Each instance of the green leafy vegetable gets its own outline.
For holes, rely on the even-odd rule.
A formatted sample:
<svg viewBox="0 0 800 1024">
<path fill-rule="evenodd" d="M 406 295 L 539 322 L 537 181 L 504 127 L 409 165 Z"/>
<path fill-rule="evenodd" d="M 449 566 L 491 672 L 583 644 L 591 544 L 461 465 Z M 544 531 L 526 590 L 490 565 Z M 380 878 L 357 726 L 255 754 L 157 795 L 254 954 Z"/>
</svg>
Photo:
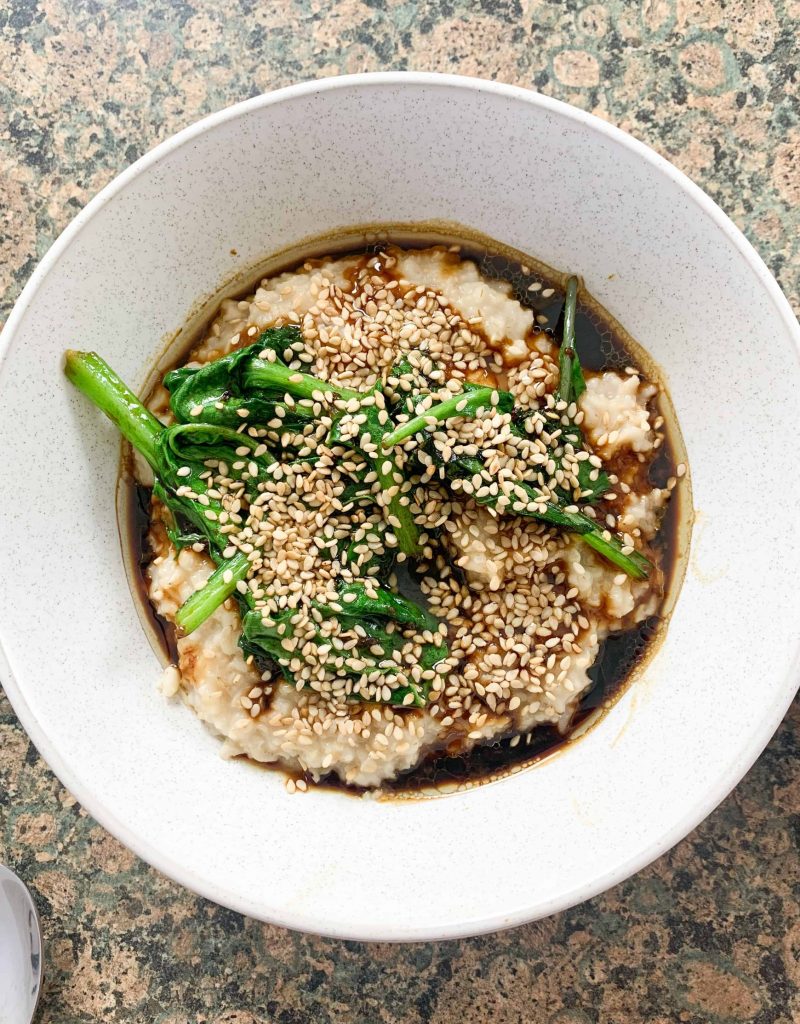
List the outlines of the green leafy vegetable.
<svg viewBox="0 0 800 1024">
<path fill-rule="evenodd" d="M 439 627 L 439 620 L 408 599 L 384 587 L 371 585 L 371 595 L 363 583 L 346 583 L 340 587 L 337 596 L 337 603 L 343 606 L 344 611 L 334 611 L 329 605 L 319 604 L 314 605 L 325 615 L 337 617 L 341 623 L 348 619 L 354 624 L 366 617 L 391 620 L 403 626 L 413 626 L 422 631 L 436 631 Z"/>
<path fill-rule="evenodd" d="M 253 609 L 249 590 L 242 596 L 236 585 L 248 576 L 249 560 L 242 551 L 225 560 L 228 537 L 220 529 L 223 504 L 207 487 L 208 465 L 223 466 L 227 476 L 244 484 L 244 493 L 253 499 L 275 462 L 263 443 L 229 426 L 242 400 L 270 417 L 279 404 L 280 389 L 311 400 L 321 390 L 347 401 L 366 397 L 293 372 L 278 362 L 267 362 L 243 349 L 231 355 L 222 371 L 202 375 L 225 360 L 189 372 L 175 371 L 169 376 L 173 411 L 178 418 L 188 415 L 192 419 L 164 428 L 106 363 L 94 353 L 67 352 L 65 372 L 71 382 L 98 406 L 147 460 L 155 474 L 154 493 L 172 514 L 171 538 L 183 545 L 203 539 L 219 564 L 204 585 L 176 613 L 176 625 L 188 634 L 194 630 L 228 597 L 235 594 L 243 607 L 242 648 L 265 665 L 278 665 L 288 681 L 295 681 L 289 663 L 300 656 L 286 645 L 292 639 L 291 610 L 279 614 L 270 626 L 264 623 L 261 612 Z M 408 642 L 403 630 L 419 630 L 433 635 L 439 621 L 412 602 L 378 584 L 370 595 L 361 583 L 344 583 L 338 595 L 346 612 L 315 602 L 314 609 L 322 620 L 339 615 L 343 628 L 359 629 L 363 641 L 352 654 L 334 652 L 327 638 L 318 633 L 314 641 L 319 654 L 327 656 L 330 668 L 352 678 L 349 697 L 367 700 L 360 692 L 363 681 L 396 679 L 402 668 L 391 656 Z M 390 704 L 425 706 L 431 680 L 412 681 L 390 688 Z M 410 550 L 418 535 L 405 505 L 388 503 L 401 525 L 392 527 Z M 426 673 L 448 655 L 444 642 L 422 642 L 418 665 Z M 373 400 L 366 408 L 369 433 L 378 446 L 383 433 Z M 349 497 L 354 503 L 374 496 L 362 479 L 354 479 Z M 391 554 L 374 562 L 374 570 L 385 577 L 391 564 Z M 358 541 L 352 541 L 345 550 L 345 561 L 358 561 Z M 271 344 L 289 343 L 297 336 L 292 328 L 289 334 L 272 335 Z M 386 703 L 385 685 L 368 698 Z M 268 403 L 258 404 L 270 387 L 274 392 Z M 382 471 L 388 488 L 390 472 Z M 202 415 L 191 416 L 199 404 Z M 404 524 L 415 532 L 403 534 Z M 310 465 L 315 457 L 299 460 Z M 264 335 L 257 344 L 263 352 Z"/>
<path fill-rule="evenodd" d="M 595 520 L 581 512 L 568 511 L 568 508 L 549 501 L 544 501 L 540 492 L 522 480 L 514 484 L 512 501 L 502 509 L 503 513 L 531 517 L 579 534 L 582 540 L 634 579 L 647 579 L 652 567 L 648 559 L 636 551 L 623 553 L 624 544 L 622 540 Z M 444 467 L 448 479 L 471 479 L 474 475 L 483 471 L 485 465 L 479 458 L 453 458 Z M 480 496 L 473 494 L 473 500 L 486 507 L 497 508 L 500 494 L 489 494 Z"/>
<path fill-rule="evenodd" d="M 283 611 L 266 622 L 259 611 L 248 611 L 243 617 L 243 650 L 261 660 L 270 659 L 278 666 L 288 682 L 297 685 L 297 677 L 293 665 L 306 663 L 312 655 L 306 644 L 311 643 L 314 665 L 323 666 L 336 675 L 350 677 L 355 681 L 349 685 L 349 695 L 358 699 L 384 699 L 374 696 L 364 697 L 361 686 L 382 680 L 397 678 L 402 668 L 391 656 L 408 642 L 401 629 L 411 628 L 432 634 L 439 629 L 439 621 L 409 600 L 382 587 L 376 587 L 373 597 L 362 583 L 344 584 L 337 594 L 336 608 L 315 601 L 313 607 L 323 620 L 337 618 L 342 630 L 353 630 L 361 641 L 349 650 L 338 650 L 334 640 L 318 628 L 310 639 L 305 637 L 302 647 L 295 642 L 294 609 Z M 399 706 L 425 706 L 430 689 L 430 680 L 408 680 L 406 684 L 392 687 L 388 703 Z M 429 672 L 448 655 L 446 643 L 434 641 L 422 642 L 419 665 L 423 672 Z"/>
<path fill-rule="evenodd" d="M 232 479 L 243 480 L 246 495 L 256 496 L 259 481 L 264 480 L 275 460 L 266 452 L 256 456 L 254 450 L 257 444 L 254 440 L 223 427 L 206 424 L 178 424 L 162 429 L 156 443 L 157 495 L 173 514 L 191 524 L 207 540 L 211 554 L 219 560 L 229 541 L 221 530 L 224 508 L 220 499 L 206 493 L 209 489 L 205 476 L 209 460 L 225 464 Z M 237 448 L 251 448 L 248 456 L 237 455 Z M 189 490 L 198 497 L 187 496 L 185 490 Z"/>
<path fill-rule="evenodd" d="M 164 386 L 171 392 L 170 405 L 177 420 L 183 423 L 204 423 L 236 429 L 249 422 L 266 424 L 278 416 L 287 427 L 299 426 L 313 419 L 313 395 L 330 394 L 343 399 L 359 398 L 360 393 L 341 388 L 290 368 L 283 360 L 284 354 L 291 354 L 291 346 L 303 339 L 299 327 L 289 326 L 266 329 L 255 342 L 200 367 L 185 367 L 171 371 L 164 377 Z M 302 401 L 289 405 L 285 400 L 287 394 Z M 271 359 L 260 357 L 263 352 L 270 353 Z"/>
<path fill-rule="evenodd" d="M 540 490 L 522 477 L 513 486 L 514 499 L 510 503 L 500 502 L 501 491 L 472 496 L 477 503 L 495 509 L 501 514 L 513 514 L 532 517 L 577 534 L 601 555 L 635 579 L 647 579 L 652 567 L 648 559 L 636 551 L 623 552 L 625 545 L 621 539 L 584 512 L 570 510 L 574 507 L 574 496 L 563 488 L 557 489 L 558 501 L 544 500 Z M 487 476 L 485 462 L 481 457 L 452 457 L 446 464 L 428 435 L 437 423 L 459 416 L 475 416 L 490 405 L 492 396 L 496 393 L 495 408 L 502 413 L 511 413 L 511 429 L 520 437 L 531 436 L 525 428 L 526 414 L 514 406 L 513 396 L 507 392 L 465 383 L 461 391 L 414 416 L 383 437 L 383 446 L 390 447 L 418 434 L 424 433 L 423 448 L 435 463 L 443 465 L 447 480 L 470 479 L 476 475 Z M 564 334 L 559 356 L 560 378 L 557 397 L 569 405 L 582 394 L 586 385 L 575 346 L 575 322 L 578 280 L 572 276 L 568 281 L 564 314 Z M 580 501 L 586 504 L 594 503 L 611 488 L 608 473 L 584 459 L 579 461 L 576 475 L 580 490 Z M 561 467 L 563 446 L 570 443 L 575 452 L 585 451 L 583 434 L 576 424 L 563 421 L 561 413 L 551 416 L 551 432 L 559 438 L 553 445 L 551 457 L 557 468 Z M 405 406 L 412 409 L 415 396 L 410 394 L 405 400 Z M 392 372 L 399 378 L 406 371 L 401 367 Z"/>
</svg>

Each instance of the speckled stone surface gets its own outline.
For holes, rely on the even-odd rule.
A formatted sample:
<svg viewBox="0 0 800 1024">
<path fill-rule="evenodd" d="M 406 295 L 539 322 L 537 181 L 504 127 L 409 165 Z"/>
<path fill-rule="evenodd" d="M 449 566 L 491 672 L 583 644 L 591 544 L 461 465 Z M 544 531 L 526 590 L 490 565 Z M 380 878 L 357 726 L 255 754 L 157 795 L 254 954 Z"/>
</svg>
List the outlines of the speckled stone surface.
<svg viewBox="0 0 800 1024">
<path fill-rule="evenodd" d="M 370 945 L 319 939 L 265 926 L 196 898 L 144 865 L 86 816 L 39 759 L 0 692 L 0 857 L 29 881 L 42 915 L 49 968 L 41 1019 L 60 1022 L 125 1021 L 299 1024 L 334 1021 L 394 1024 L 592 1024 L 706 1024 L 788 1024 L 800 1018 L 800 705 L 796 704 L 764 755 L 732 795 L 692 836 L 634 879 L 571 911 L 512 932 L 470 940 L 414 946 Z M 605 117 L 656 148 L 700 183 L 747 233 L 797 309 L 800 304 L 800 79 L 797 57 L 800 4 L 795 0 L 610 0 L 604 4 L 535 0 L 401 2 L 397 0 L 282 0 L 83 2 L 5 0 L 0 12 L 0 322 L 38 260 L 79 208 L 129 162 L 178 129 L 234 101 L 305 78 L 349 72 L 397 69 L 456 71 L 536 88 Z"/>
</svg>

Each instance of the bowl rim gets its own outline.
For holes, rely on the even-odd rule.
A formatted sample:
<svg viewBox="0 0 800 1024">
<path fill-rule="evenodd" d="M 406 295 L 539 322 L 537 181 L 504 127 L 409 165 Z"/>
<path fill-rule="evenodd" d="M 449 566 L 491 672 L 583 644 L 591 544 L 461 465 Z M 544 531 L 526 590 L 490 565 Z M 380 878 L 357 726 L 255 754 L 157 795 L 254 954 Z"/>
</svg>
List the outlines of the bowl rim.
<svg viewBox="0 0 800 1024">
<path fill-rule="evenodd" d="M 100 825 L 150 865 L 196 894 L 248 916 L 296 930 L 362 941 L 427 941 L 460 938 L 511 928 L 567 909 L 617 885 L 655 860 L 685 837 L 716 808 L 746 774 L 774 734 L 794 698 L 800 676 L 800 636 L 796 640 L 791 669 L 751 738 L 727 772 L 714 779 L 703 796 L 654 842 L 603 875 L 573 887 L 545 905 L 518 908 L 514 913 L 499 913 L 444 926 L 410 927 L 399 924 L 389 936 L 383 928 L 326 928 L 325 923 L 299 912 L 262 916 L 237 894 L 193 873 L 131 831 L 81 781 L 48 740 L 14 676 L 0 636 L 0 681 L 25 731 L 58 779 Z M 293 84 L 234 104 L 203 118 L 162 141 L 113 178 L 69 223 L 39 262 L 17 300 L 0 335 L 0 386 L 3 367 L 17 330 L 42 283 L 90 220 L 140 175 L 205 132 L 264 107 L 343 88 L 422 86 L 464 89 L 526 102 L 550 111 L 631 151 L 678 187 L 714 222 L 749 266 L 772 303 L 800 357 L 800 327 L 787 300 L 767 266 L 739 228 L 703 190 L 664 157 L 623 130 L 579 108 L 527 88 L 479 78 L 440 73 L 394 71 L 335 76 Z"/>
</svg>

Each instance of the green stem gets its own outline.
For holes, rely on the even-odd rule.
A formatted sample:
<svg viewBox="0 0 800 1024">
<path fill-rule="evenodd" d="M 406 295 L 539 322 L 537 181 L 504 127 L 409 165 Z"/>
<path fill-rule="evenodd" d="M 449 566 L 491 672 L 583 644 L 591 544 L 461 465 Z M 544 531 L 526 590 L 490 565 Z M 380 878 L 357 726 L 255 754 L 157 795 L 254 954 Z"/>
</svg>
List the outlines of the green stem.
<svg viewBox="0 0 800 1024">
<path fill-rule="evenodd" d="M 208 578 L 205 585 L 191 595 L 178 610 L 175 617 L 175 622 L 184 635 L 190 634 L 202 624 L 235 590 L 238 582 L 245 579 L 251 565 L 245 553 L 239 552 L 230 559 L 222 563 Z"/>
<path fill-rule="evenodd" d="M 560 400 L 569 403 L 573 396 L 573 375 L 574 371 L 573 362 L 578 359 L 575 350 L 575 322 L 578 281 L 576 277 L 572 276 L 567 283 L 564 311 L 562 343 L 559 352 L 559 381 L 558 396 Z"/>
<path fill-rule="evenodd" d="M 95 353 L 70 350 L 65 355 L 65 372 L 68 379 L 116 424 L 121 433 L 146 459 L 157 475 L 161 473 L 158 450 L 158 441 L 165 428 L 142 404 L 138 398 L 116 374 L 106 362 Z M 237 582 L 246 577 L 249 566 L 246 556 L 240 553 L 220 565 L 209 578 L 206 585 L 192 595 L 179 610 L 176 616 L 176 624 L 186 633 L 192 632 L 235 590 Z M 188 434 L 193 428 L 189 427 L 179 428 Z M 230 579 L 225 578 L 229 570 L 231 574 Z"/>
<path fill-rule="evenodd" d="M 610 541 L 603 537 L 601 533 L 592 531 L 580 535 L 585 542 L 602 556 L 622 570 L 630 577 L 637 580 L 644 580 L 648 578 L 652 566 L 648 559 L 635 550 L 628 555 L 622 554 L 620 541 L 613 536 Z"/>
<path fill-rule="evenodd" d="M 360 425 L 361 437 L 366 432 L 372 444 L 368 455 L 360 448 L 360 438 L 342 437 L 341 428 L 342 417 L 333 425 L 330 436 L 330 442 L 343 445 L 362 453 L 377 476 L 382 496 L 393 490 L 393 496 L 383 504 L 384 513 L 397 521 L 391 525 L 401 551 L 408 556 L 418 556 L 421 551 L 419 543 L 419 530 L 414 520 L 409 506 L 401 504 L 400 488 L 404 478 L 392 453 L 380 451 L 384 437 L 384 427 L 379 420 L 377 405 L 361 406 L 364 422 Z"/>
<path fill-rule="evenodd" d="M 453 418 L 466 418 L 476 415 L 479 410 L 490 405 L 493 388 L 481 387 L 469 392 L 461 392 L 434 405 L 423 413 L 402 424 L 393 431 L 384 436 L 382 443 L 383 447 L 391 447 L 427 428 L 431 417 L 440 422 Z"/>
<path fill-rule="evenodd" d="M 648 559 L 636 551 L 626 554 L 622 552 L 623 542 L 616 536 L 610 533 L 610 540 L 603 536 L 604 530 L 595 520 L 581 513 L 567 513 L 558 506 L 548 503 L 548 513 L 552 508 L 553 518 L 548 520 L 546 513 L 541 518 L 559 525 L 563 525 L 577 533 L 592 548 L 631 577 L 640 580 L 648 578 L 652 566 Z"/>
<path fill-rule="evenodd" d="M 277 389 L 301 399 L 312 399 L 315 393 L 331 394 L 340 399 L 347 401 L 354 399 L 361 400 L 365 396 L 361 392 L 338 386 L 292 369 L 279 362 L 271 362 L 259 359 L 254 359 L 246 365 L 243 377 L 244 389 L 252 388 Z"/>
<path fill-rule="evenodd" d="M 543 510 L 529 513 L 525 507 L 508 509 L 514 514 L 529 516 L 576 533 L 595 550 L 634 579 L 642 580 L 648 578 L 652 566 L 648 559 L 636 551 L 626 554 L 622 553 L 623 543 L 621 539 L 603 528 L 597 521 L 580 512 L 568 512 L 560 506 L 552 502 L 548 502 Z M 536 500 L 536 494 L 531 488 L 523 484 L 524 489 L 530 492 L 532 500 Z M 490 502 L 479 499 L 475 500 L 480 504 L 489 504 Z M 604 532 L 609 532 L 610 540 L 603 536 Z M 495 498 L 489 498 L 491 502 L 497 502 Z"/>
<path fill-rule="evenodd" d="M 156 445 L 164 426 L 143 405 L 139 399 L 116 374 L 106 362 L 95 353 L 70 350 L 65 353 L 65 374 L 69 380 L 115 423 L 122 434 L 144 457 L 153 469 L 157 470 L 158 459 Z"/>
<path fill-rule="evenodd" d="M 636 551 L 626 554 L 622 553 L 623 541 L 617 536 L 610 533 L 610 540 L 603 536 L 605 530 L 596 520 L 580 512 L 569 512 L 555 502 L 546 502 L 542 508 L 541 494 L 528 484 L 519 481 L 514 488 L 522 491 L 525 496 L 504 509 L 502 513 L 531 517 L 574 532 L 599 553 L 634 579 L 646 579 L 653 567 L 648 559 Z M 477 458 L 451 461 L 446 468 L 448 479 L 467 478 L 481 471 L 482 463 Z M 480 505 L 492 508 L 497 506 L 499 495 L 488 494 L 481 497 L 473 494 L 473 500 Z M 536 511 L 529 510 L 531 505 L 536 505 Z"/>
<path fill-rule="evenodd" d="M 409 506 L 400 503 L 401 494 L 396 492 L 386 506 L 388 512 L 400 525 L 390 524 L 397 539 L 399 549 L 408 556 L 415 557 L 420 555 L 419 530 L 415 522 Z M 377 456 L 373 463 L 383 493 L 391 489 L 397 492 L 398 485 L 395 479 L 395 475 L 401 475 L 393 456 L 388 453 L 384 453 Z M 388 470 L 384 468 L 388 462 Z"/>
<path fill-rule="evenodd" d="M 526 511 L 510 509 L 517 514 L 528 515 L 576 533 L 591 547 L 634 579 L 647 579 L 652 567 L 648 559 L 636 551 L 626 554 L 622 553 L 623 541 L 609 531 L 610 540 L 603 536 L 604 529 L 597 521 L 580 512 L 568 512 L 560 506 L 552 502 L 548 502 L 544 510 L 532 514 Z M 535 492 L 526 485 L 522 485 L 534 496 Z"/>
</svg>

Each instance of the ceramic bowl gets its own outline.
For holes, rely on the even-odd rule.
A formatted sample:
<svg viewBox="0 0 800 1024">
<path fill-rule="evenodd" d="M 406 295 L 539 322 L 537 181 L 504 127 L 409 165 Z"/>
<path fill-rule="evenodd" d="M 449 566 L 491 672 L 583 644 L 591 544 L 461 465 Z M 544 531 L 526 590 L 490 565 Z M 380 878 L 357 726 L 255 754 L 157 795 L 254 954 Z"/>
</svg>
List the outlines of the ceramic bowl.
<svg viewBox="0 0 800 1024">
<path fill-rule="evenodd" d="M 159 146 L 118 177 L 75 219 L 35 271 L 2 335 L 0 422 L 5 467 L 0 544 L 0 677 L 25 728 L 58 776 L 97 820 L 150 864 L 202 895 L 246 914 L 297 929 L 361 939 L 435 939 L 498 929 L 552 913 L 597 893 L 641 868 L 687 834 L 743 776 L 775 730 L 797 687 L 800 551 L 796 522 L 800 485 L 786 464 L 797 422 L 798 330 L 785 299 L 752 247 L 707 196 L 654 152 L 598 119 L 540 95 L 490 82 L 425 74 L 387 74 L 323 80 L 259 97 L 213 115 Z M 124 571 L 114 505 L 120 446 L 116 433 L 62 378 L 63 352 L 68 346 L 99 350 L 130 383 L 142 385 L 169 332 L 179 329 L 193 305 L 249 265 L 308 236 L 356 224 L 427 220 L 459 222 L 563 269 L 579 270 L 593 295 L 646 347 L 665 372 L 688 451 L 697 517 L 687 573 L 665 641 L 646 669 L 600 724 L 565 752 L 507 779 L 434 800 L 374 801 L 323 790 L 290 797 L 280 775 L 220 759 L 217 741 L 183 705 L 167 702 L 155 688 L 160 667 L 139 622 Z"/>
</svg>

